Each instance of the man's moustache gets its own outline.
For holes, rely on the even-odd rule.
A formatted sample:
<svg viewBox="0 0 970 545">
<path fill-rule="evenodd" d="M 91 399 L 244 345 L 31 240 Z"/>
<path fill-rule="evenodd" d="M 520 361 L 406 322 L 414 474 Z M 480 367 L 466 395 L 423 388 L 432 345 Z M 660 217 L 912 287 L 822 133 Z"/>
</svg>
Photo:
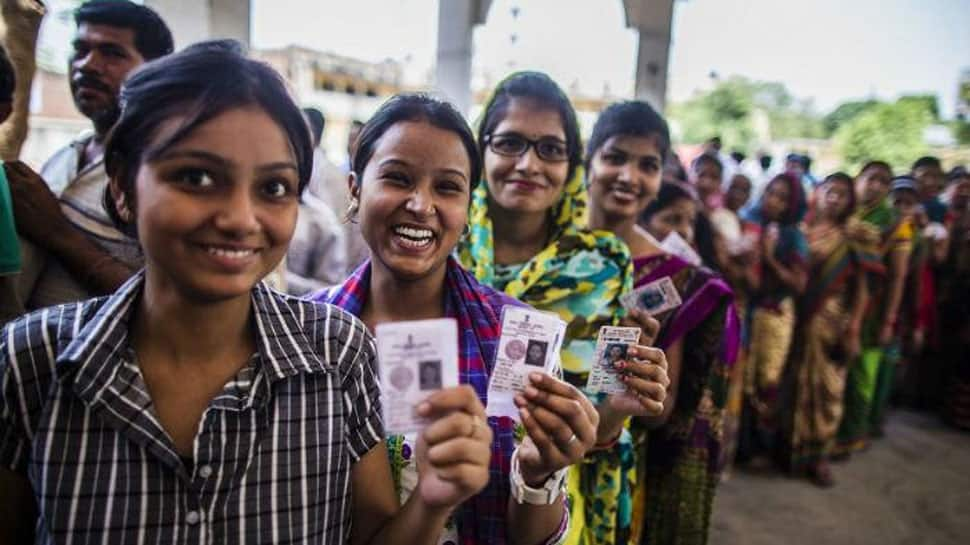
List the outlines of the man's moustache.
<svg viewBox="0 0 970 545">
<path fill-rule="evenodd" d="M 72 81 L 74 88 L 87 87 L 108 93 L 112 92 L 109 86 L 96 78 L 88 76 L 81 76 Z"/>
</svg>

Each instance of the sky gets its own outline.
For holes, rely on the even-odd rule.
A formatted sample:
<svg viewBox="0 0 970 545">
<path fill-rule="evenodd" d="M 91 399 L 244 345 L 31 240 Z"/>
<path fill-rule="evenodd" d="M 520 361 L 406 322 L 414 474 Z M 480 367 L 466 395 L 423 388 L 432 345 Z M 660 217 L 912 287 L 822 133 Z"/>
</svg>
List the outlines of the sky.
<svg viewBox="0 0 970 545">
<path fill-rule="evenodd" d="M 677 0 L 675 7 L 668 81 L 668 100 L 680 101 L 712 85 L 711 73 L 724 77 L 735 75 L 784 83 L 796 97 L 811 100 L 822 114 L 846 100 L 874 97 L 890 100 L 902 94 L 931 93 L 940 96 L 942 115 L 951 118 L 961 70 L 970 70 L 970 0 Z M 531 68 L 546 71 L 565 87 L 598 97 L 607 87 L 614 96 L 630 96 L 633 90 L 637 38 L 635 30 L 625 28 L 622 0 L 494 0 L 486 24 L 474 30 L 473 83 L 489 86 L 510 70 Z M 264 48 L 296 44 L 371 61 L 389 58 L 404 62 L 407 81 L 414 83 L 426 82 L 433 72 L 436 42 L 438 0 L 252 0 L 252 46 Z M 50 20 L 42 33 L 42 43 L 63 42 L 66 31 Z"/>
<path fill-rule="evenodd" d="M 944 115 L 952 115 L 960 71 L 970 68 L 970 0 L 679 0 L 675 6 L 669 76 L 668 98 L 680 101 L 711 85 L 711 71 L 723 77 L 741 75 L 760 80 L 783 82 L 799 98 L 812 99 L 821 113 L 846 100 L 873 96 L 888 99 L 907 93 L 924 92 L 939 94 Z M 624 26 L 621 0 L 494 0 L 487 23 L 475 31 L 473 70 L 479 81 L 494 81 L 511 68 L 535 68 L 547 71 L 566 88 L 577 83 L 582 91 L 599 95 L 606 84 L 617 95 L 632 94 L 637 34 Z M 389 57 L 407 61 L 411 77 L 424 78 L 433 70 L 438 0 L 254 0 L 254 46 L 267 47 L 296 43 L 372 60 Z M 319 12 L 319 17 L 300 19 L 293 14 Z M 511 17 L 512 7 L 520 8 L 518 17 Z"/>
</svg>

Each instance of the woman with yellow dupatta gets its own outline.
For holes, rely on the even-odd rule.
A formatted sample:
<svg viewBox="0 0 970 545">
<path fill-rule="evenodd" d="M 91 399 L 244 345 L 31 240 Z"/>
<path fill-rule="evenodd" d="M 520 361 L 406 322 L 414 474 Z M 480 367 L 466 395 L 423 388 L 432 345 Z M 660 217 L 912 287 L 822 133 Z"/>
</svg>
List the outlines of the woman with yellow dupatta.
<svg viewBox="0 0 970 545">
<path fill-rule="evenodd" d="M 620 324 L 625 318 L 618 297 L 632 286 L 631 258 L 625 244 L 610 233 L 585 229 L 586 193 L 581 174 L 582 146 L 575 111 L 564 93 L 546 74 L 520 71 L 500 83 L 486 105 L 477 136 L 484 161 L 486 181 L 473 191 L 469 234 L 460 246 L 461 263 L 481 282 L 538 309 L 556 312 L 567 324 L 567 338 L 562 349 L 562 365 L 567 382 L 583 387 L 595 356 L 595 340 L 600 326 Z M 639 361 L 632 359 L 619 363 L 631 392 L 596 400 L 600 414 L 596 449 L 583 462 L 570 468 L 567 484 L 572 515 L 568 544 L 603 544 L 626 543 L 630 521 L 630 484 L 633 468 L 632 443 L 625 424 L 630 415 L 660 415 L 666 393 L 657 383 L 644 380 L 667 366 L 662 350 L 652 350 Z M 642 315 L 634 315 L 639 321 L 625 323 L 645 327 L 657 323 Z"/>
</svg>

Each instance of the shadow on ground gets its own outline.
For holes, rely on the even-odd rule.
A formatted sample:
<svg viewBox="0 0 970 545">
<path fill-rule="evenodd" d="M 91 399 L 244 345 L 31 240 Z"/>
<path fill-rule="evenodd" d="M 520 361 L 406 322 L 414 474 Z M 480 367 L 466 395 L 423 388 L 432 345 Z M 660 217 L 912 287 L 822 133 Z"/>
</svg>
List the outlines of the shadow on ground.
<svg viewBox="0 0 970 545">
<path fill-rule="evenodd" d="M 711 530 L 710 545 L 965 545 L 970 543 L 970 435 L 947 428 L 931 415 L 902 411 L 891 414 L 885 438 L 878 441 L 867 451 L 834 466 L 835 487 L 824 491 L 805 481 L 788 478 L 777 474 L 759 474 L 736 471 L 718 490 Z"/>
</svg>

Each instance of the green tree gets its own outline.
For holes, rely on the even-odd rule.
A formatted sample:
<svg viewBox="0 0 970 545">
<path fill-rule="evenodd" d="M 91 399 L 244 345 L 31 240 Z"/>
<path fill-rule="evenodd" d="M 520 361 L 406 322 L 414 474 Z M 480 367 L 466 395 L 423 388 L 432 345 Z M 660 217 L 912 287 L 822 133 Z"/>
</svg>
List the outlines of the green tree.
<svg viewBox="0 0 970 545">
<path fill-rule="evenodd" d="M 868 100 L 850 101 L 841 104 L 831 112 L 824 117 L 822 121 L 826 136 L 830 137 L 840 128 L 859 115 L 867 111 L 881 102 L 873 99 Z"/>
<path fill-rule="evenodd" d="M 905 97 L 892 104 L 877 104 L 866 109 L 839 128 L 835 134 L 836 145 L 843 159 L 843 167 L 853 172 L 868 160 L 878 159 L 886 161 L 895 168 L 906 169 L 918 157 L 927 154 L 928 150 L 923 138 L 923 132 L 935 119 L 932 105 L 928 100 Z"/>
<path fill-rule="evenodd" d="M 681 138 L 687 143 L 700 143 L 715 135 L 720 135 L 726 149 L 739 149 L 750 153 L 759 144 L 778 138 L 816 138 L 824 135 L 823 128 L 811 102 L 797 100 L 782 83 L 753 81 L 746 78 L 736 76 L 721 81 L 712 89 L 696 96 L 685 102 L 671 105 L 668 116 L 681 128 Z M 761 119 L 767 120 L 767 127 L 762 126 Z"/>
</svg>

